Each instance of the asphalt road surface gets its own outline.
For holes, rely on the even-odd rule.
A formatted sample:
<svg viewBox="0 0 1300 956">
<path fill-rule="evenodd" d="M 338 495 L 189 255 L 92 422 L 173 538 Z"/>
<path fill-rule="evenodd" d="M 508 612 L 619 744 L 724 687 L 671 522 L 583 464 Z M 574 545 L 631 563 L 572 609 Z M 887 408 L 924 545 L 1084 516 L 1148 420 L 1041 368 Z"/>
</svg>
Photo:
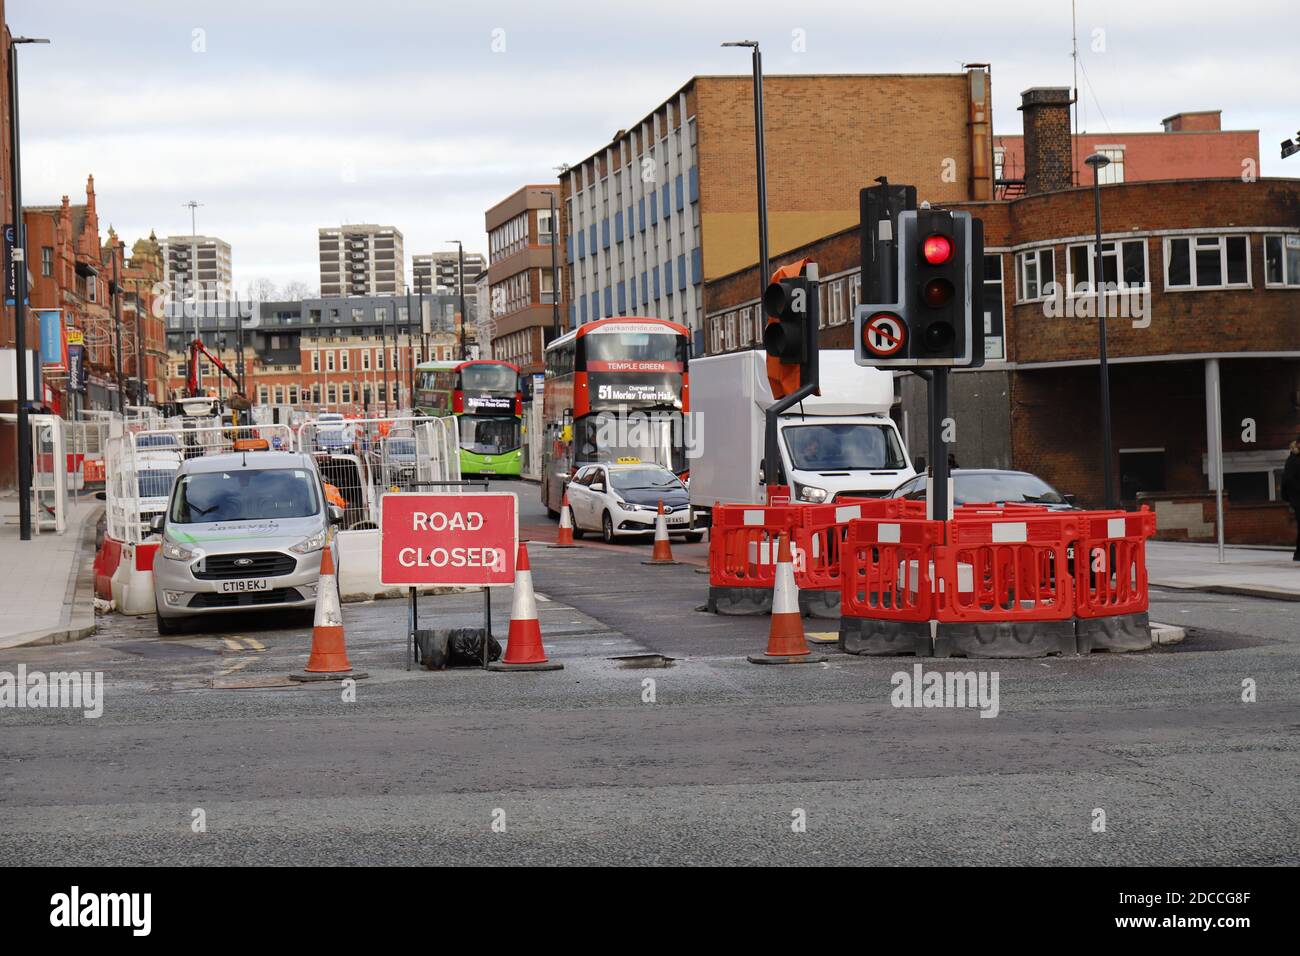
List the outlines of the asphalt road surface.
<svg viewBox="0 0 1300 956">
<path fill-rule="evenodd" d="M 548 550 L 554 532 L 529 485 L 518 484 L 548 654 L 566 667 L 550 674 L 405 669 L 406 606 L 401 600 L 344 605 L 349 652 L 361 679 L 350 702 L 338 684 L 287 686 L 282 679 L 305 664 L 311 628 L 299 618 L 238 617 L 159 640 L 151 618 L 106 617 L 95 637 L 74 644 L 0 652 L 0 670 L 99 671 L 105 676 L 102 717 L 61 709 L 0 709 L 0 858 L 11 864 L 806 863 L 957 864 L 1296 864 L 1300 859 L 1300 636 L 1294 604 L 1209 594 L 1153 593 L 1152 618 L 1189 627 L 1185 643 L 1140 654 L 1016 661 L 920 661 L 926 670 L 997 673 L 999 714 L 986 720 L 974 709 L 908 709 L 891 707 L 892 674 L 913 671 L 914 658 L 860 659 L 829 648 L 827 664 L 760 668 L 743 659 L 766 644 L 767 618 L 720 618 L 699 612 L 708 581 L 692 564 L 647 568 L 648 542 Z M 481 613 L 481 593 L 423 597 L 421 626 L 473 626 Z M 511 591 L 493 593 L 495 630 L 503 638 Z M 708 545 L 674 545 L 678 557 L 704 565 Z M 1243 703 L 1243 681 L 1254 682 L 1256 701 Z M 833 622 L 809 621 L 808 631 L 833 630 Z"/>
</svg>

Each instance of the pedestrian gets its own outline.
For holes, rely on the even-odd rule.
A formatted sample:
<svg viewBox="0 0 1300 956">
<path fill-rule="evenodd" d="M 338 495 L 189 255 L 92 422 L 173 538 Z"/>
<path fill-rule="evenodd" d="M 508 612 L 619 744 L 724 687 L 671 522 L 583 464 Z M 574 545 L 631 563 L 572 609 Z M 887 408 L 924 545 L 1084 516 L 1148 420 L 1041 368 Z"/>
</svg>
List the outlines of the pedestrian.
<svg viewBox="0 0 1300 956">
<path fill-rule="evenodd" d="M 1290 453 L 1285 462 L 1281 486 L 1281 495 L 1292 507 L 1297 526 L 1297 538 L 1293 561 L 1300 562 L 1300 435 L 1290 445 Z"/>
</svg>

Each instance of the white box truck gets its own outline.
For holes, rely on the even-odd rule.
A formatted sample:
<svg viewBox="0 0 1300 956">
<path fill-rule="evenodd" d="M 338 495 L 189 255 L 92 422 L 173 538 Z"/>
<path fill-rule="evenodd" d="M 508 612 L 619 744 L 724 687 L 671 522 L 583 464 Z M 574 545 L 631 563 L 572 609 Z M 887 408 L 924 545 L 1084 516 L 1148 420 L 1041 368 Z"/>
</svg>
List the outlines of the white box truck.
<svg viewBox="0 0 1300 956">
<path fill-rule="evenodd" d="M 778 420 L 778 442 L 782 471 L 775 483 L 790 485 L 791 502 L 824 503 L 843 497 L 880 497 L 914 475 L 901 434 L 888 414 L 893 401 L 892 375 L 887 371 L 855 365 L 852 350 L 822 350 L 819 357 L 820 393 L 785 411 Z M 753 350 L 692 359 L 689 365 L 690 411 L 697 417 L 695 441 L 700 453 L 690 461 L 690 500 L 698 514 L 716 504 L 752 504 L 766 501 L 763 479 L 766 409 L 775 403 L 766 374 L 766 352 Z"/>
</svg>

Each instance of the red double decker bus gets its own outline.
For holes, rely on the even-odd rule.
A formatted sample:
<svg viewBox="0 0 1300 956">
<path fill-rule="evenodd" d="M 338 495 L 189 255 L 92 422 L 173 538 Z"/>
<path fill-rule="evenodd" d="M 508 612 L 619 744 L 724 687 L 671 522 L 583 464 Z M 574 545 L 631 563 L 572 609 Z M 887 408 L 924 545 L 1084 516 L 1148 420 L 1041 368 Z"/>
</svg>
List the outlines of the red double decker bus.
<svg viewBox="0 0 1300 956">
<path fill-rule="evenodd" d="M 541 499 L 553 517 L 558 515 L 567 481 L 581 465 L 603 461 L 636 460 L 661 464 L 679 474 L 686 472 L 684 415 L 689 412 L 688 364 L 690 345 L 690 330 L 676 322 L 644 317 L 620 317 L 589 322 L 556 339 L 546 348 L 541 476 Z"/>
</svg>

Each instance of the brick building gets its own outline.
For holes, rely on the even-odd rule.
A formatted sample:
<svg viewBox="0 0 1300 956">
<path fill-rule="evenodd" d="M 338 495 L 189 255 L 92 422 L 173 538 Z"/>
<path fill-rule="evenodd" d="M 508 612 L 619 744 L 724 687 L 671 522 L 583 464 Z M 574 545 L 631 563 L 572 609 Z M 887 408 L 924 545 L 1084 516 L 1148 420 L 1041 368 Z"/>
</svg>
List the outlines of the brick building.
<svg viewBox="0 0 1300 956">
<path fill-rule="evenodd" d="M 489 237 L 488 296 L 492 327 L 491 357 L 513 362 L 525 373 L 542 373 L 544 345 L 553 339 L 557 304 L 561 326 L 568 310 L 561 293 L 557 303 L 557 289 L 564 286 L 563 254 L 555 248 L 562 247 L 565 238 L 551 218 L 551 206 L 561 210 L 560 184 L 525 185 L 485 212 L 485 226 Z M 559 263 L 560 282 L 556 283 L 552 267 Z"/>
<path fill-rule="evenodd" d="M 1277 498 L 1277 482 L 1289 442 L 1300 430 L 1300 179 L 1244 180 L 1240 177 L 1123 183 L 1102 187 L 1103 246 L 1106 280 L 1120 285 L 1106 300 L 1113 420 L 1114 466 L 1124 504 L 1153 503 L 1163 536 L 1212 539 L 1214 475 L 1210 464 L 1216 384 L 1220 397 L 1226 498 L 1225 535 L 1230 542 L 1289 543 L 1295 539 L 1289 511 Z M 1090 288 L 1094 228 L 1092 187 L 1070 188 L 1069 137 L 1056 135 L 1068 123 L 1068 100 L 1027 90 L 1026 135 L 1057 144 L 1058 155 L 1031 160 L 1023 199 L 943 205 L 970 211 L 985 222 L 986 367 L 955 373 L 952 380 L 952 412 L 957 424 L 954 454 L 965 467 L 1014 467 L 1032 471 L 1089 506 L 1101 501 L 1097 319 Z M 773 268 L 807 256 L 820 264 L 824 348 L 852 348 L 852 317 L 860 292 L 859 236 L 855 225 L 773 258 Z M 759 342 L 764 319 L 758 307 L 755 265 L 708 283 L 710 352 L 751 347 Z M 897 412 L 913 454 L 924 454 L 925 385 L 913 376 L 901 374 Z M 918 188 L 918 200 L 940 201 Z"/>
<path fill-rule="evenodd" d="M 390 408 L 411 404 L 411 365 L 426 358 L 450 360 L 460 355 L 454 325 L 456 295 L 425 296 L 423 310 L 420 297 L 338 297 L 285 302 L 217 303 L 197 317 L 203 342 L 233 373 L 238 373 L 241 335 L 237 313 L 242 306 L 243 370 L 248 396 L 255 403 L 293 406 L 310 413 L 325 410 L 356 414 L 383 408 L 386 398 Z M 188 343 L 192 341 L 195 316 L 169 318 L 168 398 L 182 397 L 186 386 Z M 232 383 L 205 359 L 201 359 L 202 387 L 210 395 L 230 394 Z M 427 310 L 430 332 L 421 332 L 420 316 Z"/>
<path fill-rule="evenodd" d="M 649 114 L 615 135 L 609 143 L 562 174 L 571 325 L 613 315 L 652 315 L 681 322 L 695 332 L 697 352 L 704 349 L 705 283 L 752 263 L 758 255 L 752 82 L 748 76 L 695 76 Z M 877 176 L 914 183 L 940 202 L 992 198 L 990 76 L 985 68 L 975 67 L 956 74 L 768 76 L 763 80 L 769 245 L 775 253 L 857 223 L 859 186 Z"/>
<path fill-rule="evenodd" d="M 1103 152 L 1112 162 L 1100 172 L 1103 185 L 1124 182 L 1209 178 L 1256 177 L 1259 171 L 1258 130 L 1222 130 L 1220 110 L 1178 113 L 1163 120 L 1160 131 L 1086 133 L 1074 137 L 1068 129 L 1069 115 L 1061 117 L 1070 140 L 1070 177 L 1066 184 L 1090 186 L 1093 182 L 1093 170 L 1083 162 L 1090 153 Z M 1014 198 L 1025 193 L 1026 157 L 1024 134 L 993 136 L 993 160 L 999 198 Z"/>
</svg>

